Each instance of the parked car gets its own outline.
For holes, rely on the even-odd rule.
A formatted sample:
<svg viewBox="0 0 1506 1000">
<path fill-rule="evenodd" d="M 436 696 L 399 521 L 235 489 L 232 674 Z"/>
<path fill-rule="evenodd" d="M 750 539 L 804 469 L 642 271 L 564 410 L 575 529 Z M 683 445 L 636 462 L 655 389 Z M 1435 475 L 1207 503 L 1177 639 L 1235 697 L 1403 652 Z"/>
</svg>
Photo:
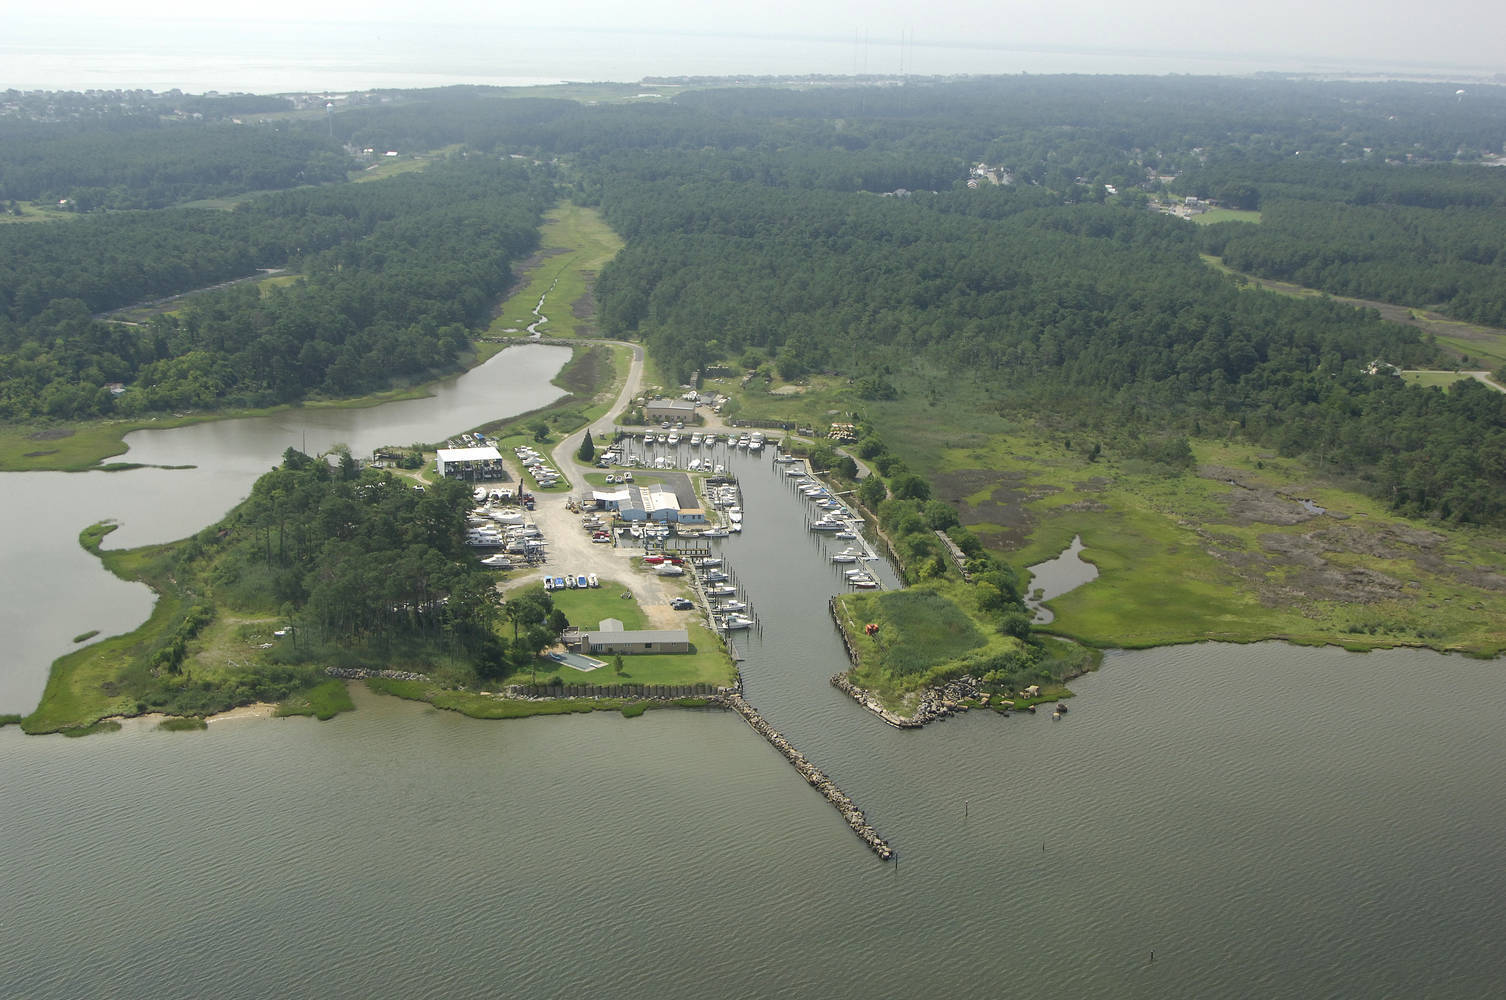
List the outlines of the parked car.
<svg viewBox="0 0 1506 1000">
<path fill-rule="evenodd" d="M 674 598 L 669 602 L 672 609 L 679 610 L 692 610 L 695 605 L 691 600 L 684 598 Z"/>
</svg>

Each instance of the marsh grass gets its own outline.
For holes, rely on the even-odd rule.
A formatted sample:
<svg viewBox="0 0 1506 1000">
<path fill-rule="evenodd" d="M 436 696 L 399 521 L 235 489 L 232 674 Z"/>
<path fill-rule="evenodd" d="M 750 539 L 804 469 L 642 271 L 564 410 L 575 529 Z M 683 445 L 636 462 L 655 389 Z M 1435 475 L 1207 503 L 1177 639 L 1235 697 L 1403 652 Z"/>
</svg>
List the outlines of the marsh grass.
<svg viewBox="0 0 1506 1000">
<path fill-rule="evenodd" d="M 564 201 L 546 214 L 540 241 L 541 249 L 522 276 L 519 285 L 502 304 L 488 330 L 488 336 L 525 336 L 522 331 L 537 318 L 533 311 L 542 295 L 546 297 L 542 311 L 549 321 L 538 326 L 539 333 L 551 337 L 578 337 L 595 335 L 594 311 L 580 307 L 596 275 L 624 244 L 594 209 Z M 509 329 L 520 331 L 514 334 L 503 333 Z"/>
<path fill-rule="evenodd" d="M 195 716 L 177 716 L 163 719 L 157 724 L 156 729 L 169 732 L 180 732 L 203 731 L 208 729 L 208 724 L 205 719 Z"/>
<path fill-rule="evenodd" d="M 120 722 L 110 719 L 96 721 L 86 726 L 77 726 L 60 729 L 61 735 L 71 738 L 81 737 L 99 734 L 119 732 L 123 728 Z"/>
<path fill-rule="evenodd" d="M 322 721 L 327 721 L 342 712 L 353 711 L 355 707 L 345 681 L 337 679 L 330 679 L 298 693 L 279 704 L 275 712 L 276 717 L 312 716 Z"/>
</svg>

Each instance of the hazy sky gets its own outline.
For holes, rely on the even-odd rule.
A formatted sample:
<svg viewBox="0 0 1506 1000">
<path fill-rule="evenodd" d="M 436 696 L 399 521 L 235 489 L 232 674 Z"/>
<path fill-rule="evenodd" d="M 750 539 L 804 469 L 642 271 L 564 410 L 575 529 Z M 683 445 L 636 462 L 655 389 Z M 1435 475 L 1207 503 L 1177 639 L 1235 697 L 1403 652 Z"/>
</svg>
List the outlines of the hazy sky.
<svg viewBox="0 0 1506 1000">
<path fill-rule="evenodd" d="M 632 80 L 648 74 L 850 72 L 1250 72 L 1258 69 L 1373 72 L 1506 73 L 1506 3 L 1501 0 L 1252 0 L 1153 0 L 1143 3 L 1084 0 L 1067 5 L 1015 0 L 808 0 L 724 0 L 721 4 L 683 0 L 431 0 L 423 5 L 401 0 L 262 0 L 253 6 L 205 8 L 201 0 L 140 0 L 126 8 L 115 0 L 56 0 L 38 14 L 8 16 L 8 32 L 0 37 L 0 86 L 28 84 L 2 78 L 45 69 L 38 47 L 56 59 L 73 58 L 76 69 L 103 80 L 112 72 L 141 75 L 158 57 L 196 55 L 206 80 L 219 60 L 228 75 L 295 66 L 317 72 L 388 70 L 461 82 L 491 75 Z M 142 65 L 105 66 L 110 51 L 137 54 Z M 1063 53 L 1117 57 L 1068 60 Z M 241 21 L 244 27 L 215 26 L 216 19 Z M 101 53 L 98 66 L 87 60 L 91 50 Z"/>
<path fill-rule="evenodd" d="M 248 7 L 220 6 L 221 17 L 256 15 L 298 21 L 330 20 L 513 24 L 541 27 L 579 27 L 852 37 L 856 33 L 895 36 L 903 29 L 923 43 L 976 42 L 1013 46 L 1059 45 L 1074 48 L 1198 49 L 1225 52 L 1285 53 L 1506 68 L 1506 4 L 1490 0 L 1433 0 L 1421 3 L 1399 0 L 1169 0 L 1059 3 L 1013 0 L 864 0 L 724 0 L 718 3 L 684 0 L 557 0 L 547 3 L 486 0 L 434 0 L 420 5 L 404 0 L 265 0 Z M 62 0 L 44 6 L 51 18 L 77 13 L 142 17 L 204 18 L 206 5 L 195 0 L 138 0 L 125 9 L 115 0 Z"/>
</svg>

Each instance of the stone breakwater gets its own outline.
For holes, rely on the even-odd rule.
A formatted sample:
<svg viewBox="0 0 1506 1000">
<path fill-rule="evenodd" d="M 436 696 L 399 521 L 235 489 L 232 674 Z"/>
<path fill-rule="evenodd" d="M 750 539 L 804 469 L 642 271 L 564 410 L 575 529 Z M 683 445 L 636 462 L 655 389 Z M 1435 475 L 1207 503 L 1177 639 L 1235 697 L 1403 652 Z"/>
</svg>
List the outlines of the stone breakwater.
<svg viewBox="0 0 1506 1000">
<path fill-rule="evenodd" d="M 426 682 L 430 680 L 428 675 L 413 672 L 389 670 L 374 670 L 367 668 L 353 668 L 327 667 L 324 672 L 329 676 L 344 679 L 360 679 L 377 678 Z"/>
<path fill-rule="evenodd" d="M 772 728 L 754 708 L 747 703 L 739 693 L 733 692 L 726 695 L 726 704 L 746 720 L 748 724 L 782 754 L 811 786 L 815 788 L 836 808 L 860 839 L 883 860 L 895 858 L 895 852 L 888 843 L 879 836 L 850 798 L 816 766 L 810 762 L 776 730 Z"/>
<path fill-rule="evenodd" d="M 846 672 L 831 677 L 832 685 L 855 699 L 862 706 L 877 715 L 887 723 L 898 728 L 919 728 L 933 721 L 966 711 L 970 708 L 966 700 L 978 697 L 978 685 L 976 679 L 966 675 L 939 686 L 926 688 L 921 691 L 919 700 L 913 716 L 902 716 L 884 707 L 876 695 L 852 682 Z"/>
</svg>

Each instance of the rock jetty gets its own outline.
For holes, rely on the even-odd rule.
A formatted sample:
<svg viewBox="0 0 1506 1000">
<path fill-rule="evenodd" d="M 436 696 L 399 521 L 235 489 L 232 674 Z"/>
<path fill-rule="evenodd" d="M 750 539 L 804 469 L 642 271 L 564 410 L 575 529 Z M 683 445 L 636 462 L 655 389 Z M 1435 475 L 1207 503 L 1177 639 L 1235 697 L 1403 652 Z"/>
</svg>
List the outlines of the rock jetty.
<svg viewBox="0 0 1506 1000">
<path fill-rule="evenodd" d="M 749 725 L 781 753 L 811 786 L 818 790 L 839 812 L 861 840 L 883 860 L 890 860 L 895 857 L 895 851 L 867 822 L 863 813 L 839 787 L 776 730 L 771 727 L 755 709 L 744 700 L 740 693 L 732 692 L 726 696 L 726 703 L 747 721 Z"/>
<path fill-rule="evenodd" d="M 355 680 L 360 679 L 377 678 L 426 682 L 430 680 L 429 676 L 424 674 L 406 671 L 386 670 L 374 670 L 367 668 L 357 668 L 325 667 L 325 674 L 332 677 Z"/>
<path fill-rule="evenodd" d="M 831 677 L 831 684 L 848 695 L 889 724 L 898 728 L 919 728 L 933 721 L 966 711 L 969 707 L 967 701 L 978 697 L 978 684 L 975 678 L 965 675 L 941 685 L 922 689 L 915 713 L 910 716 L 902 716 L 884 707 L 876 695 L 852 682 L 846 672 Z"/>
</svg>

